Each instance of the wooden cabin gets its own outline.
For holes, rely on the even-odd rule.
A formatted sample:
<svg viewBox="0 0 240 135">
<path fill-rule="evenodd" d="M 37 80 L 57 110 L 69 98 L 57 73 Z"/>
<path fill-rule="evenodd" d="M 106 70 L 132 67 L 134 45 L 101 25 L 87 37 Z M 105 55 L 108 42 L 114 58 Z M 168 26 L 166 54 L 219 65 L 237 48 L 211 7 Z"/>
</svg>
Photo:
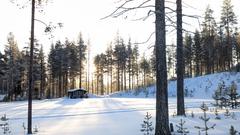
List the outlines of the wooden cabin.
<svg viewBox="0 0 240 135">
<path fill-rule="evenodd" d="M 87 98 L 88 97 L 87 92 L 85 89 L 80 88 L 78 89 L 72 89 L 68 90 L 68 97 L 72 99 L 79 98 Z"/>
</svg>

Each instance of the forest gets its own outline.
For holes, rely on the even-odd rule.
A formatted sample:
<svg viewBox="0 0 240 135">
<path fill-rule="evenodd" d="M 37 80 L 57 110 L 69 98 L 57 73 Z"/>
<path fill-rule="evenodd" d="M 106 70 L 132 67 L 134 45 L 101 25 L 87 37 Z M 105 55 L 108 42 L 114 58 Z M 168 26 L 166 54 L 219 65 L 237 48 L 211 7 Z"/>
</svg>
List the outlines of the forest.
<svg viewBox="0 0 240 135">
<path fill-rule="evenodd" d="M 91 93 L 103 95 L 119 91 L 135 89 L 141 87 L 146 87 L 155 83 L 156 72 L 155 67 L 156 58 L 154 54 L 155 49 L 152 49 L 152 56 L 146 56 L 140 53 L 138 47 L 138 43 L 133 43 L 130 37 L 124 40 L 117 32 L 114 40 L 108 46 L 104 53 L 99 54 L 95 56 L 93 62 L 90 61 L 90 53 L 91 55 L 90 45 L 82 37 L 82 33 L 80 33 L 77 41 L 70 41 L 66 38 L 64 43 L 57 41 L 51 45 L 51 49 L 48 55 L 44 53 L 42 47 L 45 46 L 35 39 L 33 75 L 34 81 L 34 98 L 37 99 L 62 97 L 65 96 L 68 89 L 81 88 L 85 88 Z M 234 13 L 231 3 L 224 2 L 221 12 L 221 18 L 220 22 L 214 18 L 212 9 L 208 6 L 203 14 L 203 20 L 201 23 L 202 29 L 194 32 L 185 32 L 183 43 L 184 67 L 184 77 L 191 77 L 220 72 L 225 71 L 235 70 L 239 71 L 240 55 L 240 37 L 237 22 L 237 17 Z M 10 32 L 7 36 L 7 43 L 5 46 L 4 52 L 0 54 L 1 60 L 1 65 L 0 88 L 2 94 L 8 94 L 8 100 L 25 99 L 28 87 L 28 74 L 29 54 L 29 46 L 25 46 L 23 50 L 19 50 L 18 44 L 14 37 L 14 33 Z M 167 68 L 169 79 L 176 79 L 176 44 L 167 46 Z M 87 69 L 94 64 L 94 72 L 89 73 Z"/>
<path fill-rule="evenodd" d="M 78 35 L 75 36 L 76 40 L 66 36 L 64 41 L 59 40 L 53 41 L 50 44 L 42 43 L 35 34 L 35 21 L 42 23 L 46 26 L 44 31 L 53 38 L 52 31 L 58 27 L 64 27 L 63 23 L 58 23 L 57 26 L 49 25 L 40 20 L 35 17 L 35 6 L 41 6 L 45 3 L 52 2 L 41 0 L 32 0 L 27 2 L 27 4 L 31 3 L 31 35 L 26 45 L 20 45 L 16 39 L 14 33 L 10 31 L 6 38 L 6 44 L 0 44 L 5 49 L 0 52 L 0 95 L 4 95 L 3 101 L 16 103 L 19 101 L 28 102 L 28 128 L 23 123 L 24 133 L 27 128 L 28 134 L 32 134 L 32 121 L 41 118 L 53 118 L 78 117 L 105 114 L 112 114 L 125 112 L 129 113 L 145 111 L 155 111 L 155 128 L 149 120 L 153 117 L 147 112 L 141 131 L 148 135 L 155 129 L 155 135 L 170 135 L 173 130 L 173 126 L 171 122 L 177 123 L 174 116 L 190 116 L 188 109 L 192 107 L 191 117 L 194 118 L 194 111 L 197 112 L 196 105 L 192 103 L 200 97 L 200 100 L 196 102 L 198 106 L 202 100 L 201 109 L 203 116 L 199 117 L 205 124 L 205 128 L 197 125 L 191 129 L 199 130 L 199 134 L 203 132 L 208 135 L 208 130 L 213 129 L 217 125 L 208 126 L 207 122 L 211 119 L 207 117 L 208 107 L 209 106 L 215 109 L 215 115 L 218 115 L 218 108 L 223 115 L 223 109 L 226 109 L 226 118 L 229 110 L 230 109 L 238 111 L 240 97 L 237 92 L 240 81 L 238 77 L 240 70 L 240 41 L 239 20 L 234 10 L 234 6 L 230 0 L 223 0 L 222 6 L 220 11 L 214 11 L 210 5 L 206 6 L 201 16 L 195 15 L 190 15 L 183 13 L 183 8 L 192 7 L 181 0 L 176 0 L 176 2 L 161 0 L 152 1 L 148 0 L 137 2 L 133 0 L 120 0 L 118 6 L 111 13 L 100 19 L 102 20 L 123 17 L 127 19 L 131 13 L 143 9 L 147 11 L 147 15 L 136 20 L 145 20 L 149 18 L 154 18 L 154 31 L 146 42 L 154 37 L 154 44 L 147 49 L 149 50 L 142 52 L 141 47 L 142 43 L 129 36 L 128 38 L 124 38 L 126 35 L 119 34 L 120 29 L 116 33 L 111 41 L 105 44 L 107 46 L 105 50 L 101 50 L 98 54 L 93 54 L 91 40 L 83 38 L 85 33 L 80 30 Z M 82 88 L 86 90 L 90 98 L 77 101 L 68 99 L 68 91 L 78 88 Z M 185 25 L 192 25 L 185 21 L 184 17 L 196 19 L 199 23 L 199 27 L 194 30 L 185 29 Z M 98 109 L 91 112 L 77 113 L 70 113 L 66 110 L 77 111 L 73 109 L 86 109 L 87 107 Z M 138 96 L 145 92 L 145 97 L 138 102 L 145 105 L 139 108 L 133 107 L 138 100 L 133 96 Z M 50 107 L 54 115 L 45 114 L 41 115 L 45 105 L 41 103 L 46 101 L 46 106 Z M 167 44 L 167 37 L 170 29 L 175 32 L 172 44 Z M 185 135 L 184 122 L 181 118 L 177 132 Z M 17 114 L 18 117 L 11 119 L 19 124 L 20 120 L 24 119 Z M 59 106 L 63 108 L 57 108 L 64 113 L 60 115 L 54 108 Z M 1 120 L 6 122 L 8 119 L 5 113 Z M 31 106 L 38 103 L 41 106 L 37 109 Z M 168 7 L 166 3 L 174 4 L 177 7 Z M 45 46 L 51 46 L 49 51 L 44 51 Z M 154 106 L 149 108 L 145 103 L 145 101 Z M 154 101 L 146 99 L 150 96 Z M 235 129 L 231 125 L 232 133 Z M 230 115 L 234 121 L 235 116 Z M 118 98 L 113 98 L 115 93 Z M 18 46 L 24 46 L 21 50 Z M 99 110 L 102 106 L 105 110 Z M 128 96 L 135 98 L 127 99 Z M 218 79 L 215 83 L 213 79 Z M 40 112 L 40 115 L 34 116 Z"/>
</svg>

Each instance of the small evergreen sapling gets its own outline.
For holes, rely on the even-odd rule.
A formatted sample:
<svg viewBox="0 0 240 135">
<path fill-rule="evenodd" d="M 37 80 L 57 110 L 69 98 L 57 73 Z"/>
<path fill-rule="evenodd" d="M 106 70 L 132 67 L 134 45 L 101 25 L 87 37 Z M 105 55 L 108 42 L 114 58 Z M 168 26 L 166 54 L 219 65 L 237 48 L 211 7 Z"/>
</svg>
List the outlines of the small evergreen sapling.
<svg viewBox="0 0 240 135">
<path fill-rule="evenodd" d="M 216 109 L 218 108 L 215 108 L 215 113 L 214 111 L 215 117 L 215 119 L 220 120 L 222 118 L 220 117 L 218 112 L 220 112 Z"/>
<path fill-rule="evenodd" d="M 142 127 L 140 131 L 143 132 L 144 135 L 153 135 L 152 132 L 154 129 L 151 121 L 150 121 L 152 117 L 150 113 L 149 115 L 148 111 L 143 121 L 143 125 L 142 123 L 141 126 Z"/>
<path fill-rule="evenodd" d="M 8 120 L 9 120 L 6 115 L 5 113 L 4 116 L 1 117 L 1 122 L 2 120 L 3 124 L 0 124 L 0 126 L 1 126 L 3 130 L 3 134 L 6 135 L 11 133 L 9 126 Z"/>
<path fill-rule="evenodd" d="M 180 135 L 185 135 L 190 132 L 187 130 L 188 129 L 184 127 L 184 125 L 186 122 L 181 119 L 180 118 L 180 123 L 177 125 L 175 126 L 178 128 L 177 132 L 180 133 L 182 134 Z"/>
<path fill-rule="evenodd" d="M 34 133 L 38 133 L 39 131 L 39 129 L 37 125 L 35 125 L 34 129 Z"/>
<path fill-rule="evenodd" d="M 191 115 L 191 117 L 194 118 L 195 116 L 192 110 Z"/>
<path fill-rule="evenodd" d="M 233 126 L 231 126 L 230 129 L 230 135 L 237 135 L 237 131 L 235 130 Z"/>
<path fill-rule="evenodd" d="M 24 122 L 23 122 L 22 126 L 24 131 L 24 135 L 26 134 L 26 129 L 27 129 Z"/>
<path fill-rule="evenodd" d="M 224 114 L 226 117 L 227 118 L 228 118 L 232 115 L 231 114 L 227 108 Z"/>
<path fill-rule="evenodd" d="M 206 113 L 208 109 L 207 105 L 203 102 L 203 103 L 200 108 L 203 112 L 205 114 L 203 116 L 199 117 L 203 122 L 204 120 L 204 126 L 203 127 L 197 126 L 194 127 L 196 128 L 206 133 L 204 134 L 207 135 L 208 135 L 208 130 L 213 129 L 215 129 L 213 128 L 217 125 L 215 124 L 211 125 L 213 126 L 208 126 L 208 124 L 207 124 L 210 119 L 210 117 L 207 117 L 207 113 Z"/>
</svg>

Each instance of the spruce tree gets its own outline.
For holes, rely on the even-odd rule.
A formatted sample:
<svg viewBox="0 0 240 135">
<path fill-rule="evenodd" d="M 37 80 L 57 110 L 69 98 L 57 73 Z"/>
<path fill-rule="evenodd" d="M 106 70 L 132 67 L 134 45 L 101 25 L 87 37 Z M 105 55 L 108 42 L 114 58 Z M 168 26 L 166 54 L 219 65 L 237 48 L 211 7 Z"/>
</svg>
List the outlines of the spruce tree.
<svg viewBox="0 0 240 135">
<path fill-rule="evenodd" d="M 211 117 L 207 117 L 208 106 L 203 102 L 203 103 L 200 108 L 203 112 L 203 116 L 199 117 L 201 121 L 202 120 L 204 122 L 204 126 L 200 127 L 202 126 L 195 126 L 195 128 L 205 132 L 205 135 L 208 135 L 208 130 L 213 129 L 215 129 L 213 128 L 217 125 L 215 124 L 214 124 L 210 126 L 209 127 L 207 123 L 209 122 L 210 118 Z"/>
<path fill-rule="evenodd" d="M 147 115 L 146 113 L 144 120 L 142 125 L 141 123 L 141 130 L 139 131 L 143 132 L 144 135 L 153 135 L 152 132 L 154 130 L 153 125 L 151 121 L 152 116 L 150 116 L 152 115 L 147 112 Z"/>
</svg>

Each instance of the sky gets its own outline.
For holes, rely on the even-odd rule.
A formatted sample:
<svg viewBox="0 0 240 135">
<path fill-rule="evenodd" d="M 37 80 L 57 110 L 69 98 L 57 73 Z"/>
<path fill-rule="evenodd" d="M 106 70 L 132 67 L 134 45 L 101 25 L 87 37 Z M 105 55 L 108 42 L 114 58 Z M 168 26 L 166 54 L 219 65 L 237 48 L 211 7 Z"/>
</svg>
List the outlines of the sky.
<svg viewBox="0 0 240 135">
<path fill-rule="evenodd" d="M 119 5 L 118 0 L 49 0 L 48 4 L 41 8 L 43 12 L 36 11 L 36 19 L 40 20 L 48 24 L 50 22 L 56 24 L 59 22 L 63 23 L 63 27 L 57 29 L 53 32 L 54 38 L 49 39 L 49 35 L 44 34 L 44 25 L 36 21 L 35 24 L 36 34 L 36 38 L 43 44 L 45 52 L 48 54 L 51 43 L 57 40 L 63 41 L 67 38 L 72 41 L 72 40 L 77 41 L 80 31 L 83 35 L 85 42 L 90 41 L 92 56 L 105 51 L 108 44 L 115 39 L 117 32 L 127 41 L 130 36 L 133 42 L 141 42 L 146 41 L 151 33 L 154 32 L 154 18 L 152 17 L 145 21 L 133 21 L 134 18 L 147 15 L 148 11 L 149 10 L 133 12 L 126 17 L 126 15 L 116 18 L 109 18 L 102 20 L 101 19 L 112 12 Z M 0 24 L 0 49 L 2 52 L 7 40 L 7 36 L 9 32 L 13 32 L 19 45 L 20 49 L 28 45 L 30 33 L 30 3 L 26 0 L 0 0 L 0 15 L 1 19 Z M 219 19 L 221 9 L 222 0 L 183 0 L 184 9 L 183 10 L 184 14 L 195 15 L 203 15 L 207 5 L 209 4 L 211 8 L 215 11 L 214 14 L 218 23 Z M 184 18 L 184 21 L 190 24 L 183 26 L 191 31 L 195 31 L 195 29 L 199 29 L 199 24 L 197 19 L 189 18 Z M 139 45 L 141 52 L 149 52 L 149 48 L 154 42 L 154 36 L 148 43 Z M 239 20 L 240 12 L 238 12 L 237 7 L 240 7 L 240 0 L 232 0 L 232 4 L 234 5 L 234 10 Z M 167 38 L 167 44 L 175 43 L 175 32 L 168 33 Z M 167 6 L 175 8 L 171 3 L 167 3 Z M 24 8 L 19 8 L 24 5 Z"/>
</svg>

